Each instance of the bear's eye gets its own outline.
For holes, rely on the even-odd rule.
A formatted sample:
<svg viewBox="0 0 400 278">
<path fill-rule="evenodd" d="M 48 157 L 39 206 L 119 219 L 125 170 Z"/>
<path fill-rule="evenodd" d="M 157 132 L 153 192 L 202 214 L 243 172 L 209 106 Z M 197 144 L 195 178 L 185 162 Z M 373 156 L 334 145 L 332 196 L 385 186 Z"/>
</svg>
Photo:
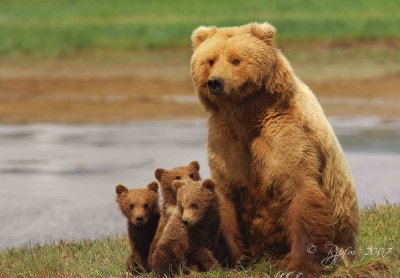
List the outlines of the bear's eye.
<svg viewBox="0 0 400 278">
<path fill-rule="evenodd" d="M 212 66 L 214 65 L 214 60 L 210 59 L 208 62 L 209 65 Z"/>
<path fill-rule="evenodd" d="M 177 176 L 176 175 L 175 180 L 181 180 L 181 176 Z"/>
<path fill-rule="evenodd" d="M 232 62 L 233 65 L 239 65 L 240 64 L 240 60 L 238 59 L 233 59 Z"/>
<path fill-rule="evenodd" d="M 142 206 L 146 209 L 150 208 L 148 207 L 150 206 L 146 203 Z"/>
<path fill-rule="evenodd" d="M 198 208 L 198 204 L 196 203 L 191 203 L 190 206 L 191 209 L 197 209 Z"/>
<path fill-rule="evenodd" d="M 130 209 L 133 209 L 135 206 L 135 204 L 133 203 L 129 205 Z"/>
<path fill-rule="evenodd" d="M 194 179 L 194 174 L 190 174 L 189 177 L 192 179 Z"/>
</svg>

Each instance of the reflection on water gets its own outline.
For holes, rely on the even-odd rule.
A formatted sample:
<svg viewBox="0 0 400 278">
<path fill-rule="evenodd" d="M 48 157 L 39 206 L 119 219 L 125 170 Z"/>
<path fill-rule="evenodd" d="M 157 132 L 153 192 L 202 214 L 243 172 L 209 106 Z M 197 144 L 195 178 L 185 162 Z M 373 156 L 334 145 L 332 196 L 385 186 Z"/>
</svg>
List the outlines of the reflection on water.
<svg viewBox="0 0 400 278">
<path fill-rule="evenodd" d="M 143 186 L 154 179 L 154 169 L 158 167 L 167 168 L 198 160 L 202 167 L 201 172 L 204 178 L 209 175 L 205 147 L 207 135 L 206 121 L 189 121 L 147 122 L 126 124 L 98 125 L 93 124 L 85 125 L 0 125 L 0 249 L 25 243 L 31 242 L 99 236 L 125 232 L 125 221 L 115 205 L 114 184 L 123 183 L 132 187 Z M 356 180 L 360 205 L 388 200 L 394 202 L 400 201 L 400 189 L 397 185 L 400 178 L 399 168 L 400 162 L 400 122 L 383 122 L 376 118 L 342 119 L 336 118 L 331 120 L 342 144 Z"/>
</svg>

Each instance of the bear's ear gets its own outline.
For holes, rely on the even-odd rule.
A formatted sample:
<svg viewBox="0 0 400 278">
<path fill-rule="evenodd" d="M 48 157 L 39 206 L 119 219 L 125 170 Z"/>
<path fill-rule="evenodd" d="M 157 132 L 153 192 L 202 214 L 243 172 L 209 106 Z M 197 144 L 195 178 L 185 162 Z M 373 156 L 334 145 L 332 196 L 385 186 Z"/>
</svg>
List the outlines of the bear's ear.
<svg viewBox="0 0 400 278">
<path fill-rule="evenodd" d="M 128 188 L 121 184 L 117 184 L 119 185 L 116 185 L 116 191 L 117 195 L 122 195 L 120 194 L 124 193 L 128 192 Z"/>
<path fill-rule="evenodd" d="M 193 166 L 198 172 L 200 170 L 200 166 L 198 161 L 192 161 L 189 165 Z"/>
<path fill-rule="evenodd" d="M 249 29 L 251 34 L 252 34 L 261 40 L 266 42 L 268 43 L 272 43 L 275 37 L 276 32 L 276 28 L 269 24 L 270 23 L 264 22 L 266 23 L 253 23 L 249 24 Z"/>
<path fill-rule="evenodd" d="M 155 170 L 155 176 L 158 181 L 161 181 L 162 176 L 167 172 L 167 170 L 160 168 L 159 168 Z"/>
<path fill-rule="evenodd" d="M 214 184 L 213 180 L 209 179 L 208 179 L 204 180 L 204 181 L 202 185 L 202 187 L 212 192 L 214 192 L 215 188 L 215 182 Z"/>
<path fill-rule="evenodd" d="M 266 84 L 266 88 L 269 92 L 277 97 L 279 101 L 284 102 L 288 100 L 292 97 L 295 85 L 293 79 L 290 69 L 291 67 L 288 61 L 282 55 L 279 50 L 277 53 L 276 60 L 271 73 L 268 78 Z"/>
<path fill-rule="evenodd" d="M 148 190 L 153 191 L 157 193 L 158 191 L 158 183 L 156 182 L 151 182 L 151 183 L 147 185 L 147 189 L 150 189 Z"/>
<path fill-rule="evenodd" d="M 217 30 L 215 26 L 208 27 L 204 26 L 200 26 L 193 31 L 191 37 L 192 45 L 194 49 L 197 47 L 204 41 L 208 38 L 215 34 L 216 30 Z"/>
</svg>

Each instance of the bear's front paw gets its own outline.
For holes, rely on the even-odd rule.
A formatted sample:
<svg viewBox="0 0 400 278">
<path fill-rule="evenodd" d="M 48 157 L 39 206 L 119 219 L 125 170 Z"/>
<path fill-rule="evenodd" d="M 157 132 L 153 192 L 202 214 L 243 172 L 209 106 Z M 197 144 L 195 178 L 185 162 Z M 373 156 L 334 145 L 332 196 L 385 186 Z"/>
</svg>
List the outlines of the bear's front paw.
<svg viewBox="0 0 400 278">
<path fill-rule="evenodd" d="M 286 258 L 276 260 L 272 263 L 278 268 L 281 269 L 286 272 L 289 273 L 293 274 L 293 277 L 310 278 L 316 277 L 320 277 L 320 271 L 318 266 L 311 266 L 307 263 L 294 260 L 293 261 L 289 255 L 285 257 Z"/>
<path fill-rule="evenodd" d="M 249 265 L 251 261 L 250 257 L 246 255 L 242 254 L 244 255 L 242 255 L 238 258 L 234 264 L 234 267 L 237 269 L 243 268 Z"/>
</svg>

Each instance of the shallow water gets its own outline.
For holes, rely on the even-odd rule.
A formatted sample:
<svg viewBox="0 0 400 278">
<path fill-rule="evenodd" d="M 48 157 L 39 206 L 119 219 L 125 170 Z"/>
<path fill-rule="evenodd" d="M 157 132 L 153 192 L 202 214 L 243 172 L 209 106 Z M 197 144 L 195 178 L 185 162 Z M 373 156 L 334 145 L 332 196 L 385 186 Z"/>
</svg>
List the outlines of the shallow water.
<svg viewBox="0 0 400 278">
<path fill-rule="evenodd" d="M 116 183 L 123 183 L 132 187 L 144 185 L 153 180 L 154 169 L 158 167 L 168 168 L 195 160 L 199 161 L 202 167 L 201 173 L 204 178 L 209 175 L 205 148 L 207 133 L 206 121 L 189 121 L 145 122 L 137 123 L 105 125 L 86 124 L 82 125 L 54 125 L 44 124 L 22 125 L 0 125 L 0 249 L 23 244 L 27 242 L 41 242 L 50 240 L 88 238 L 125 232 L 126 227 L 125 222 L 115 203 L 114 187 Z M 356 181 L 360 205 L 364 206 L 373 202 L 400 202 L 400 188 L 398 184 L 400 177 L 400 122 L 383 122 L 377 118 L 330 118 L 342 144 Z"/>
</svg>

